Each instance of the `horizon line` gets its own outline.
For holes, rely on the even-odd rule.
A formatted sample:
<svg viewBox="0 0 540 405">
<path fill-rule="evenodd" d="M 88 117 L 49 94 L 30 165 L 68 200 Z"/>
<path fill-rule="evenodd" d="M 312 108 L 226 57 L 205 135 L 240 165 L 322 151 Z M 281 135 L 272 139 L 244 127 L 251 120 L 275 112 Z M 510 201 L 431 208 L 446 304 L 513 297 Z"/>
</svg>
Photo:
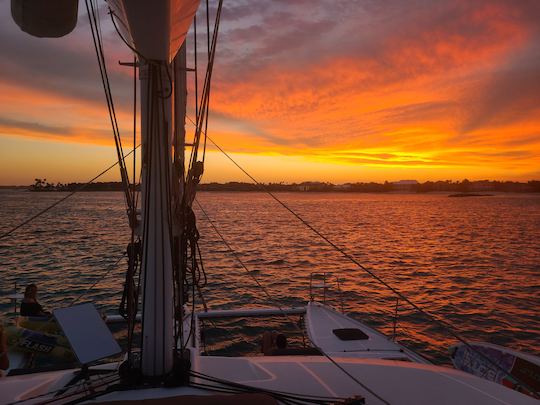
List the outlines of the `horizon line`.
<svg viewBox="0 0 540 405">
<path fill-rule="evenodd" d="M 415 179 L 388 180 L 380 181 L 367 180 L 363 181 L 352 181 L 340 183 L 334 183 L 330 181 L 311 180 L 307 180 L 295 182 L 278 181 L 260 182 L 260 184 L 269 185 L 288 185 L 317 184 L 336 185 L 334 186 L 353 184 L 393 184 L 403 182 L 409 182 L 418 184 L 435 183 L 441 182 L 462 183 L 466 181 L 471 183 L 482 182 L 515 183 L 524 184 L 540 182 L 540 179 L 520 180 L 502 180 L 492 179 L 470 180 L 466 178 L 461 180 L 444 179 L 419 181 Z M 205 182 L 201 182 L 200 185 L 214 184 L 225 185 L 233 183 L 242 184 L 255 184 L 257 183 L 235 180 L 232 180 L 224 182 L 213 181 Z M 35 184 L 0 184 L 0 188 L 15 188 L 30 187 Z M 82 184 L 89 183 L 82 181 L 72 181 L 68 182 L 53 182 L 48 184 L 55 186 L 59 184 L 63 185 Z M 113 181 L 91 182 L 91 184 L 99 184 L 122 183 L 118 180 Z M 46 181 L 46 179 L 41 180 Z"/>
</svg>

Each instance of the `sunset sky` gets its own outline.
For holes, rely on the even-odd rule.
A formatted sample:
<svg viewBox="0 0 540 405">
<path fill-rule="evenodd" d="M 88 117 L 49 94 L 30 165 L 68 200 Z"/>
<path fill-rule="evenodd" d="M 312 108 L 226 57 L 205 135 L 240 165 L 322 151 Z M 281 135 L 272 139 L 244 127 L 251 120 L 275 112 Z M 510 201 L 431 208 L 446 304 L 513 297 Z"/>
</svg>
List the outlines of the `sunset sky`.
<svg viewBox="0 0 540 405">
<path fill-rule="evenodd" d="M 289 1 L 225 0 L 211 98 L 210 136 L 261 181 L 330 181 L 335 183 L 408 179 L 427 180 L 489 179 L 522 180 L 540 179 L 540 1 L 452 1 L 304 0 Z M 84 5 L 81 1 L 76 31 L 61 39 L 36 39 L 22 32 L 10 18 L 10 1 L 0 0 L 0 185 L 30 184 L 37 176 L 53 182 L 85 181 L 116 160 L 111 131 Z M 129 61 L 132 57 L 112 28 L 105 7 L 100 8 L 108 65 L 126 149 L 131 148 L 132 70 L 118 66 L 118 60 Z M 241 172 L 211 147 L 203 181 L 248 181 Z M 118 180 L 116 170 L 101 180 Z M 190 35 L 189 64 L 193 55 Z M 201 35 L 200 49 L 206 48 Z M 190 137 L 194 128 L 188 124 Z"/>
</svg>

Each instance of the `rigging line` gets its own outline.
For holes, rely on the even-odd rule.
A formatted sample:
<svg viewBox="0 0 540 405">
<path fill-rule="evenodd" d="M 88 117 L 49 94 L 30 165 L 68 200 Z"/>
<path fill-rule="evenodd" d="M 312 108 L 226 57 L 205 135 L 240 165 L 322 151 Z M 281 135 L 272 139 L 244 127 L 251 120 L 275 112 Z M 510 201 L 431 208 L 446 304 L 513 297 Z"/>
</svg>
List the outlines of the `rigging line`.
<svg viewBox="0 0 540 405">
<path fill-rule="evenodd" d="M 115 17 L 124 25 L 125 25 L 121 19 L 117 16 L 111 8 L 109 8 L 109 13 L 111 17 L 111 20 L 117 34 L 127 47 L 142 60 L 150 64 L 155 64 L 156 62 L 151 60 L 147 58 L 138 51 L 131 45 L 128 42 L 121 33 L 115 21 Z"/>
<path fill-rule="evenodd" d="M 255 282 L 258 286 L 272 303 L 277 306 L 280 311 L 291 323 L 296 324 L 296 322 L 292 319 L 289 316 L 282 307 L 279 302 L 274 299 L 268 291 L 251 272 L 244 263 L 240 257 L 237 253 L 228 242 L 212 220 L 197 198 L 195 198 L 195 201 L 202 212 L 213 229 L 223 242 L 241 266 L 246 272 Z"/>
<path fill-rule="evenodd" d="M 206 381 L 206 383 L 191 381 L 189 385 L 195 385 L 206 386 L 210 390 L 214 387 L 218 389 L 229 390 L 230 392 L 259 393 L 269 395 L 283 402 L 286 401 L 294 401 L 291 403 L 310 404 L 331 404 L 344 403 L 351 398 L 346 397 L 332 396 L 323 396 L 289 392 L 270 389 L 242 384 L 208 375 L 203 373 L 191 371 L 190 376 L 199 380 Z M 221 384 L 216 386 L 215 384 Z"/>
<path fill-rule="evenodd" d="M 292 405 L 320 404 L 331 404 L 328 402 L 317 402 L 307 401 L 302 399 L 298 400 L 292 400 L 288 398 L 283 398 L 277 395 L 266 394 L 265 390 L 249 390 L 238 388 L 230 388 L 223 385 L 216 385 L 212 384 L 198 383 L 190 382 L 188 386 L 190 387 L 199 388 L 208 391 L 231 394 L 241 394 L 252 393 L 265 394 L 277 400 L 281 403 L 287 405 L 291 404 Z M 332 404 L 336 404 L 333 401 Z"/>
<path fill-rule="evenodd" d="M 33 400 L 60 393 L 66 389 L 66 387 L 62 387 L 62 388 L 51 391 L 46 392 L 32 397 L 22 399 L 12 402 L 6 404 L 8 405 L 12 405 L 21 404 L 27 402 L 33 401 Z M 84 384 L 84 380 L 82 380 L 72 386 L 68 387 L 68 389 L 75 389 L 80 388 Z"/>
<path fill-rule="evenodd" d="M 315 405 L 321 404 L 322 405 L 334 405 L 338 403 L 334 401 L 311 400 L 298 397 L 299 398 L 292 399 L 289 397 L 285 397 L 275 394 L 267 393 L 264 389 L 250 390 L 239 388 L 231 388 L 221 385 L 189 382 L 189 387 L 199 388 L 208 391 L 232 394 L 250 394 L 248 393 L 266 395 L 273 398 L 283 404 L 300 405 L 314 404 Z"/>
<path fill-rule="evenodd" d="M 89 287 L 82 293 L 71 301 L 68 306 L 72 306 L 82 298 L 89 292 L 98 284 L 108 276 L 113 269 L 115 269 L 122 259 L 126 256 L 127 252 L 124 252 L 116 261 L 106 268 L 105 273 L 101 276 L 96 279 L 93 284 Z M 46 326 L 54 322 L 55 318 L 52 316 L 47 319 L 44 325 L 40 326 L 36 331 L 43 331 Z"/>
<path fill-rule="evenodd" d="M 300 330 L 302 329 L 294 322 L 291 319 L 286 313 L 279 303 L 275 301 L 266 289 L 248 269 L 239 256 L 232 248 L 212 221 L 198 200 L 199 199 L 195 199 L 197 204 L 213 228 L 233 255 L 238 261 L 244 269 L 253 279 L 269 299 L 269 300 L 275 304 L 283 315 Z M 384 403 L 389 405 L 389 402 L 384 399 L 351 374 L 343 367 L 339 364 L 330 356 L 319 347 L 316 348 L 332 363 L 345 374 L 368 392 Z M 213 143 L 210 137 L 208 139 Z"/>
<path fill-rule="evenodd" d="M 169 159 L 165 160 L 166 156 L 170 155 L 170 151 L 168 147 L 168 136 L 160 136 L 160 130 L 159 121 L 157 125 L 158 130 L 157 137 L 157 152 L 159 168 L 158 172 L 159 182 L 159 188 L 161 196 L 165 195 L 166 201 L 171 201 L 171 194 L 170 189 L 171 181 L 169 177 L 170 171 Z M 161 238 L 162 242 L 166 240 L 165 234 L 169 233 L 169 241 L 172 241 L 172 224 L 170 208 L 170 204 L 166 203 L 165 211 L 163 208 L 163 202 L 160 198 L 160 210 Z M 158 119 L 161 118 L 161 122 L 164 134 L 168 134 L 168 125 L 166 119 L 164 97 L 159 97 L 161 100 L 156 99 L 158 109 Z M 166 322 L 162 322 L 162 358 L 166 358 L 166 351 L 165 336 L 167 336 Z M 158 94 L 163 92 L 164 88 L 161 65 L 157 67 L 158 85 Z M 165 244 L 161 242 L 161 257 L 165 259 Z M 161 291 L 161 295 L 165 297 L 166 284 L 162 282 Z M 169 77 L 171 94 L 172 94 L 172 81 L 170 77 L 168 67 L 164 64 L 166 70 Z M 172 262 L 172 244 L 169 244 L 169 252 Z M 166 279 L 165 274 L 165 268 L 161 269 L 164 281 Z M 167 222 L 167 229 L 162 225 Z M 159 113 L 161 109 L 161 117 Z"/>
<path fill-rule="evenodd" d="M 210 34 L 209 11 L 209 0 L 206 0 L 206 11 L 207 33 L 207 45 L 208 61 L 210 58 Z M 208 108 L 207 108 L 205 120 L 206 120 L 205 125 L 205 132 L 204 130 L 205 137 L 203 147 L 203 157 L 202 159 L 204 163 L 206 153 L 207 139 L 207 135 L 206 137 L 207 132 L 208 122 Z M 219 20 L 217 20 L 215 25 L 214 32 L 218 31 L 219 25 Z M 210 98 L 210 87 L 208 93 L 208 106 L 210 101 L 209 96 Z M 213 59 L 212 61 L 212 68 L 213 66 Z M 217 41 L 217 34 L 216 39 Z"/>
<path fill-rule="evenodd" d="M 89 287 L 82 293 L 71 301 L 68 306 L 71 306 L 77 302 L 81 299 L 93 289 L 93 288 L 107 277 L 113 269 L 115 269 L 122 259 L 126 256 L 127 252 L 128 251 L 126 251 L 113 263 L 107 267 L 104 274 L 96 279 L 93 284 Z"/>
<path fill-rule="evenodd" d="M 130 206 L 131 202 L 130 197 L 130 190 L 129 186 L 130 182 L 125 160 L 123 158 L 122 140 L 117 120 L 114 101 L 108 75 L 102 39 L 100 21 L 98 12 L 98 21 L 96 21 L 96 14 L 94 10 L 94 19 L 96 27 L 100 29 L 96 31 L 102 63 L 104 75 L 105 75 L 108 92 L 110 101 L 110 105 L 112 113 L 112 118 L 114 118 L 114 124 L 116 128 L 116 137 L 115 142 L 117 142 L 117 154 L 119 159 L 121 159 L 121 163 L 120 167 L 122 176 L 122 180 L 124 184 L 125 194 L 128 207 L 134 210 L 134 207 Z"/>
<path fill-rule="evenodd" d="M 133 92 L 134 96 L 133 107 L 133 146 L 137 145 L 136 144 L 137 126 L 137 65 L 137 59 L 134 54 L 133 78 L 134 78 L 133 83 Z M 133 186 L 134 188 L 132 192 L 133 194 L 133 203 L 132 201 L 134 212 L 136 208 L 136 201 L 135 197 L 136 193 L 135 191 L 136 171 L 136 154 L 133 154 Z M 136 216 L 135 212 L 133 216 Z"/>
<path fill-rule="evenodd" d="M 237 167 L 257 185 L 261 189 L 267 193 L 277 202 L 294 216 L 318 236 L 343 255 L 349 260 L 378 281 L 390 290 L 408 303 L 420 312 L 425 314 L 431 317 L 438 322 L 443 322 L 423 310 L 411 301 L 401 293 L 378 276 L 364 266 L 342 249 L 322 234 L 279 199 L 263 184 L 259 182 L 243 168 L 226 152 L 209 137 L 208 138 L 216 148 L 220 151 Z M 188 115 L 188 119 L 193 123 L 193 121 Z"/>
<path fill-rule="evenodd" d="M 207 34 L 207 57 L 210 58 L 210 31 L 209 12 L 209 2 L 210 1 L 206 0 L 206 14 Z"/>
<path fill-rule="evenodd" d="M 191 163 L 196 162 L 201 133 L 205 132 L 205 143 L 206 141 L 206 132 L 202 128 L 204 120 L 208 118 L 208 107 L 210 91 L 210 87 L 217 44 L 217 40 L 223 0 L 220 0 L 218 6 L 215 21 L 207 69 L 200 103 L 199 114 L 197 117 L 197 122 L 193 145 L 190 161 Z"/>
<path fill-rule="evenodd" d="M 172 188 L 173 180 L 171 177 L 171 165 L 168 164 L 164 166 L 165 172 L 165 188 L 168 201 L 173 201 L 173 193 Z M 161 99 L 162 124 L 164 133 L 175 133 L 174 124 L 171 128 L 171 124 L 167 120 L 167 115 L 165 109 L 165 101 Z M 167 203 L 166 206 L 166 212 L 168 223 L 168 229 L 170 241 L 173 241 L 173 213 L 171 204 Z M 172 145 L 168 144 L 167 137 L 165 137 L 164 152 L 164 156 L 162 160 L 171 155 Z M 169 67 L 164 63 L 164 68 L 166 69 L 169 80 L 171 95 L 173 90 L 173 82 L 169 72 Z M 161 77 L 161 70 L 159 71 L 161 91 L 163 91 L 163 81 Z M 171 257 L 173 257 L 173 244 L 170 245 L 171 251 Z M 170 162 L 174 165 L 174 160 Z"/>
<path fill-rule="evenodd" d="M 95 36 L 93 35 L 94 42 L 95 47 L 103 83 L 104 89 L 108 104 L 111 121 L 115 138 L 115 142 L 118 142 L 117 146 L 122 150 L 120 134 L 115 112 L 114 103 L 110 86 L 103 47 L 101 36 L 101 28 L 98 21 L 96 18 L 96 12 L 92 3 L 90 3 L 92 8 L 92 16 L 94 24 L 94 28 L 91 24 L 92 34 L 94 34 L 95 29 Z M 125 161 L 122 160 L 123 167 L 120 167 L 125 170 Z M 87 10 L 88 8 L 88 2 L 87 4 Z M 91 19 L 89 23 L 92 23 Z M 96 38 L 97 40 L 97 46 L 96 43 Z"/>
<path fill-rule="evenodd" d="M 132 210 L 129 186 L 129 179 L 123 157 L 123 153 L 120 134 L 115 111 L 113 98 L 108 76 L 101 38 L 99 33 L 95 10 L 91 1 L 86 0 L 85 3 L 88 15 L 92 36 L 94 46 L 99 67 L 110 119 L 113 131 L 116 149 L 118 157 L 121 177 L 129 216 L 129 211 Z"/>
<path fill-rule="evenodd" d="M 99 34 L 101 38 L 102 36 L 102 30 L 100 13 L 98 4 L 98 0 L 92 0 L 93 4 L 94 9 L 95 7 L 97 18 L 97 22 L 98 22 L 97 26 L 99 30 Z"/>
<path fill-rule="evenodd" d="M 26 402 L 30 402 L 36 399 L 43 398 L 47 396 L 53 395 L 57 395 L 61 394 L 67 390 L 76 390 L 80 388 L 87 383 L 85 380 L 81 380 L 76 383 L 72 385 L 65 386 L 55 390 L 46 392 L 35 396 L 23 399 L 8 403 L 7 405 L 21 404 Z M 120 378 L 118 376 L 114 376 L 106 381 L 103 377 L 100 381 L 112 382 Z M 60 400 L 66 397 L 63 396 L 61 397 L 55 397 L 49 402 L 53 402 L 56 400 Z M 80 394 L 84 391 L 75 391 L 69 396 Z M 114 372 L 112 369 L 110 373 Z M 32 402 L 35 404 L 37 402 Z"/>
<path fill-rule="evenodd" d="M 141 158 L 142 162 L 141 166 L 146 165 L 147 169 L 145 175 L 146 183 L 144 188 L 141 188 L 141 203 L 144 207 L 148 207 L 150 200 L 153 172 L 152 168 L 153 150 L 154 118 L 155 111 L 154 104 L 155 104 L 153 96 L 146 104 L 146 114 L 147 118 L 144 130 L 147 135 L 146 149 Z M 139 275 L 139 283 L 142 279 L 142 286 L 147 284 L 148 271 L 142 271 L 148 268 L 148 257 L 149 241 L 144 237 L 149 230 L 150 213 L 147 209 L 143 210 L 142 227 L 142 235 L 143 243 L 141 255 L 141 261 Z M 146 80 L 146 89 L 148 95 L 154 93 L 154 65 L 148 65 Z M 146 320 L 144 315 L 146 311 L 146 294 L 142 294 L 142 309 L 141 330 L 144 334 Z M 140 357 L 144 358 L 144 335 L 141 336 L 140 343 Z"/>
<path fill-rule="evenodd" d="M 347 259 L 357 266 L 418 311 L 429 318 L 470 349 L 497 369 L 516 380 L 522 386 L 530 390 L 536 398 L 540 398 L 540 396 L 530 385 L 525 383 L 519 378 L 507 371 L 481 352 L 477 350 L 466 341 L 459 333 L 455 331 L 453 325 L 444 320 L 439 319 L 439 318 L 423 309 L 416 304 L 373 272 L 360 263 L 343 249 L 338 246 L 320 232 L 306 221 L 298 214 L 278 198 L 263 184 L 259 182 L 244 169 L 228 154 L 208 136 L 208 138 L 216 148 L 220 151 L 261 189 L 288 211 L 309 229 L 340 253 Z M 194 124 L 192 118 L 186 117 Z"/>
<path fill-rule="evenodd" d="M 221 21 L 222 4 L 223 0 L 219 1 L 214 27 L 211 46 L 209 37 L 210 33 L 208 18 L 209 18 L 208 7 L 208 0 L 207 1 L 207 43 L 209 55 L 209 59 L 208 80 L 208 85 L 206 99 L 206 108 L 204 120 L 205 120 L 205 129 L 204 131 L 205 137 L 203 155 L 203 161 L 204 161 L 206 149 L 207 137 L 207 132 L 208 120 L 210 97 L 211 86 L 211 82 L 216 52 L 220 21 Z"/>
<path fill-rule="evenodd" d="M 182 347 L 182 351 L 186 349 L 188 346 L 190 339 L 192 340 L 192 346 L 196 345 L 195 344 L 194 335 L 194 329 L 195 321 L 194 323 L 195 311 L 195 298 L 194 300 L 195 295 L 194 290 L 195 292 L 195 284 L 193 283 L 191 290 L 192 295 L 191 300 L 192 305 L 191 306 L 191 313 L 189 314 L 190 322 L 190 327 L 188 335 L 185 339 L 184 343 Z M 182 320 L 182 324 L 187 318 L 187 317 L 183 317 Z"/>
<path fill-rule="evenodd" d="M 195 14 L 193 23 L 194 31 L 194 41 L 193 39 L 194 45 L 194 76 L 195 104 L 195 115 L 197 118 L 198 114 L 198 67 L 197 44 L 197 21 L 196 16 Z"/>
<path fill-rule="evenodd" d="M 211 382 L 220 383 L 226 385 L 230 385 L 231 387 L 246 388 L 250 390 L 255 390 L 263 392 L 273 393 L 283 395 L 297 396 L 297 394 L 273 389 L 267 389 L 246 385 L 232 381 L 226 380 L 203 373 L 199 371 L 190 370 L 189 374 L 193 377 L 197 378 Z M 348 397 L 337 397 L 320 395 L 304 394 L 298 394 L 304 398 L 307 398 L 323 400 L 346 400 Z"/>
<path fill-rule="evenodd" d="M 173 84 L 168 64 L 166 63 L 165 63 L 159 65 L 164 67 L 166 71 L 169 84 L 169 89 L 168 91 L 165 95 L 157 96 L 163 99 L 167 99 L 172 96 L 173 88 Z M 162 78 L 160 77 L 160 82 L 162 87 L 163 86 L 162 82 Z M 163 88 L 159 91 L 163 92 Z M 160 76 L 161 76 L 161 70 L 160 72 Z"/>
<path fill-rule="evenodd" d="M 390 405 L 390 402 L 389 402 L 376 393 L 355 377 L 350 373 L 342 366 L 338 363 L 329 355 L 320 348 L 319 347 L 316 349 L 320 350 L 323 355 L 339 369 L 345 374 L 358 384 L 368 392 L 378 399 L 384 403 L 388 405 Z"/>
<path fill-rule="evenodd" d="M 80 186 L 76 189 L 47 207 L 6 232 L 0 235 L 0 240 L 10 235 L 19 229 L 45 213 L 69 198 L 79 191 L 81 191 L 91 184 L 96 180 L 105 174 L 117 165 L 118 165 L 118 161 L 117 161 L 111 165 L 104 170 L 86 183 Z M 136 149 L 140 147 L 140 143 L 139 145 L 124 156 L 126 157 L 132 154 Z"/>
<path fill-rule="evenodd" d="M 136 208 L 137 204 L 136 195 L 136 154 L 137 153 L 133 154 L 132 169 L 132 188 L 131 192 L 132 200 L 131 231 L 131 243 L 134 243 L 135 235 L 135 230 L 137 219 L 137 215 Z M 133 61 L 133 146 L 137 145 L 136 144 L 137 132 L 137 59 L 134 54 Z"/>
<path fill-rule="evenodd" d="M 130 221 L 131 223 L 131 236 L 130 240 L 131 244 L 131 253 L 134 257 L 130 257 L 128 267 L 129 277 L 126 281 L 127 285 L 127 304 L 128 308 L 127 312 L 128 322 L 128 363 L 131 364 L 132 358 L 133 335 L 134 329 L 134 309 L 136 314 L 136 307 L 134 308 L 134 283 L 133 279 L 137 270 L 138 254 L 135 250 L 135 230 L 137 226 L 137 220 L 136 179 L 136 152 L 133 156 L 132 181 L 133 181 L 132 190 L 132 209 Z M 133 60 L 133 145 L 136 145 L 137 117 L 137 58 L 134 53 Z"/>
<path fill-rule="evenodd" d="M 115 387 L 118 385 L 112 383 L 120 382 L 120 377 L 116 375 L 110 378 L 106 379 L 101 379 L 102 382 L 92 385 L 91 381 L 89 386 L 86 380 L 82 380 L 81 388 L 84 386 L 89 387 L 83 391 L 77 391 L 65 394 L 42 402 L 39 402 L 36 404 L 41 405 L 52 404 L 56 403 L 63 404 L 74 404 L 79 403 L 84 401 L 88 398 L 92 396 L 99 396 L 108 393 L 110 387 Z M 96 392 L 96 388 L 102 387 L 105 385 L 111 385 L 107 387 L 102 391 Z M 73 399 L 68 402 L 63 401 L 75 396 L 81 396 L 78 398 Z M 90 391 L 90 394 L 86 394 L 86 393 Z"/>
<path fill-rule="evenodd" d="M 293 395 L 286 396 L 273 393 L 264 389 L 260 389 L 248 386 L 242 387 L 237 387 L 224 382 L 219 385 L 196 382 L 190 382 L 188 386 L 199 388 L 210 391 L 235 394 L 246 393 L 255 393 L 267 395 L 285 404 L 324 404 L 329 403 L 328 401 L 324 402 L 294 397 Z M 195 378 L 205 379 L 197 376 Z"/>
</svg>

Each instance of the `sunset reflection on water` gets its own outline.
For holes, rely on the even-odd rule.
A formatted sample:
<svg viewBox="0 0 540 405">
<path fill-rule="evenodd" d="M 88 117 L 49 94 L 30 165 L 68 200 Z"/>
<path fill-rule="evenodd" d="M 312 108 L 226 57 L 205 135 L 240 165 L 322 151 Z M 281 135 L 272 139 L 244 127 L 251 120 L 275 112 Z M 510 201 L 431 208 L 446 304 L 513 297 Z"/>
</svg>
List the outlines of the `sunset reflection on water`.
<svg viewBox="0 0 540 405">
<path fill-rule="evenodd" d="M 538 354 L 540 337 L 540 196 L 504 194 L 484 198 L 451 199 L 445 194 L 416 195 L 412 194 L 282 193 L 278 195 L 305 219 L 363 264 L 429 312 L 448 321 L 468 339 L 486 341 Z M 394 295 L 330 247 L 263 193 L 199 193 L 200 202 L 252 273 L 283 306 L 301 305 L 309 298 L 309 273 L 327 271 L 339 273 L 345 312 L 391 336 L 396 300 Z M 16 281 L 20 287 L 31 281 L 39 284 L 42 303 L 51 308 L 60 306 L 85 291 L 122 253 L 130 237 L 121 193 L 81 193 L 0 244 L 0 256 L 3 272 L 0 294 L 10 294 Z M 210 280 L 204 294 L 210 309 L 273 306 L 236 261 L 200 212 L 196 210 L 206 271 Z M 398 308 L 397 336 L 399 340 L 439 361 L 445 361 L 447 348 L 456 341 L 439 326 L 400 301 Z M 221 354 L 229 352 L 254 353 L 258 350 L 258 338 L 264 327 L 280 328 L 299 339 L 294 325 L 283 326 L 280 317 L 249 322 L 245 319 L 232 320 L 226 333 L 222 322 L 207 326 L 209 349 Z M 63 193 L 33 193 L 17 191 L 0 191 L 0 230 L 7 229 L 60 197 Z M 120 300 L 125 270 L 122 266 L 100 283 L 86 297 L 108 312 L 115 312 Z M 331 303 L 339 305 L 335 289 L 328 294 Z M 2 314 L 10 311 L 9 303 L 3 299 L 0 308 Z"/>
</svg>

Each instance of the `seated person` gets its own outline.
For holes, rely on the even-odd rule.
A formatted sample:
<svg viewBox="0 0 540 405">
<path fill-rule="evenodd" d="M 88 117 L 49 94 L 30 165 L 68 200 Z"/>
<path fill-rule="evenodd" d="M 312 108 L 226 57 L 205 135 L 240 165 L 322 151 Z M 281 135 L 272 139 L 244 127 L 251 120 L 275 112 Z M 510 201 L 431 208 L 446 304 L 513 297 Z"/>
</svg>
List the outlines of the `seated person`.
<svg viewBox="0 0 540 405">
<path fill-rule="evenodd" d="M 44 310 L 42 306 L 38 303 L 37 298 L 37 287 L 35 284 L 31 284 L 26 287 L 24 295 L 24 299 L 22 301 L 20 309 L 20 316 L 41 317 L 50 316 L 50 312 Z"/>
<path fill-rule="evenodd" d="M 280 333 L 266 331 L 263 335 L 261 346 L 261 351 L 266 355 L 275 355 L 287 348 L 287 340 L 286 336 Z"/>
<path fill-rule="evenodd" d="M 287 339 L 285 335 L 283 334 L 278 334 L 276 337 L 275 342 L 276 348 L 279 350 L 283 350 L 287 348 Z"/>
<path fill-rule="evenodd" d="M 7 342 L 7 335 L 4 329 L 3 325 L 0 320 L 0 378 L 5 374 L 5 370 L 9 369 L 8 347 Z"/>
</svg>

